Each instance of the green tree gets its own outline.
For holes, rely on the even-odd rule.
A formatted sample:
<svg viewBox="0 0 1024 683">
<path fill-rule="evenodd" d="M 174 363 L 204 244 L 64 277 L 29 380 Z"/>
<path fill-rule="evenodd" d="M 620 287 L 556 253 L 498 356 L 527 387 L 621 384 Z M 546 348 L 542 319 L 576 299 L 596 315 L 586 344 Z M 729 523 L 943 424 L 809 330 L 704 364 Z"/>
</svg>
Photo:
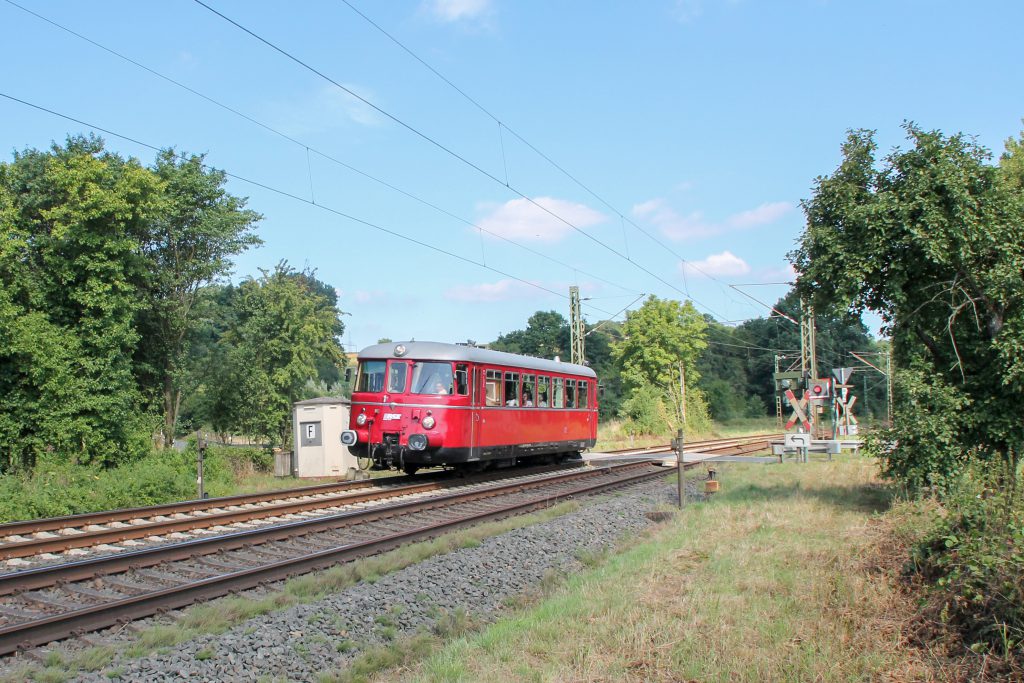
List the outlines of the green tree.
<svg viewBox="0 0 1024 683">
<path fill-rule="evenodd" d="M 663 300 L 651 295 L 639 309 L 629 312 L 622 327 L 623 339 L 613 345 L 613 353 L 622 370 L 622 379 L 631 396 L 644 387 L 653 387 L 663 392 L 670 402 L 673 417 L 680 415 L 682 403 L 680 384 L 680 370 L 684 370 L 687 390 L 686 404 L 688 421 L 692 418 L 696 428 L 698 420 L 706 420 L 706 405 L 698 386 L 700 378 L 696 365 L 699 355 L 707 346 L 705 338 L 707 323 L 690 302 L 682 303 L 672 300 Z"/>
<path fill-rule="evenodd" d="M 622 338 L 622 324 L 614 321 L 601 321 L 594 325 L 586 324 L 585 352 L 587 364 L 594 370 L 597 375 L 601 392 L 599 403 L 599 415 L 602 420 L 617 416 L 622 406 L 624 391 L 619 364 L 613 353 L 613 344 Z"/>
<path fill-rule="evenodd" d="M 1006 458 L 1014 471 L 1024 440 L 1024 426 L 1018 414 L 1024 391 L 1024 195 L 1009 170 L 1019 156 L 1019 147 L 1009 148 L 1002 168 L 991 164 L 990 152 L 963 135 L 947 136 L 906 125 L 912 149 L 893 151 L 878 165 L 871 131 L 852 131 L 843 147 L 843 162 L 831 176 L 818 178 L 813 198 L 803 203 L 808 221 L 801 243 L 791 256 L 799 273 L 798 289 L 813 298 L 816 308 L 858 313 L 865 308 L 879 312 L 892 339 L 895 363 L 902 371 L 897 377 L 895 447 L 886 453 L 888 472 L 914 486 L 943 485 L 957 470 L 964 457 Z M 913 422 L 923 404 L 941 411 L 944 419 L 934 422 L 943 429 L 928 430 Z M 954 463 L 948 456 L 950 443 L 957 444 L 964 455 Z"/>
<path fill-rule="evenodd" d="M 149 272 L 138 246 L 160 203 L 160 187 L 154 175 L 137 162 L 104 152 L 102 140 L 75 136 L 47 151 L 31 150 L 16 154 L 13 163 L 0 165 L 0 211 L 4 212 L 0 233 L 0 385 L 0 444 L 7 469 L 31 467 L 42 454 L 85 462 L 109 463 L 147 451 L 148 427 L 141 412 L 141 400 L 131 360 L 140 339 L 134 321 L 142 303 L 137 293 Z"/>
<path fill-rule="evenodd" d="M 149 276 L 145 282 L 145 305 L 139 312 L 138 328 L 143 340 L 138 348 L 137 361 L 142 389 L 161 407 L 163 444 L 169 447 L 174 439 L 184 384 L 189 381 L 183 374 L 189 334 L 195 324 L 195 306 L 200 288 L 227 274 L 232 266 L 231 257 L 260 242 L 252 231 L 261 216 L 244 208 L 246 201 L 226 192 L 223 188 L 226 178 L 223 172 L 205 169 L 202 156 L 183 157 L 172 150 L 165 150 L 158 155 L 153 170 L 160 183 L 162 200 L 141 243 L 142 254 L 148 262 Z"/>
<path fill-rule="evenodd" d="M 302 395 L 308 381 L 318 377 L 317 361 L 329 357 L 336 366 L 344 365 L 344 356 L 336 334 L 343 330 L 336 305 L 314 283 L 313 273 L 296 271 L 283 262 L 272 271 L 263 271 L 260 279 L 249 279 L 230 291 L 231 322 L 210 353 L 209 380 L 202 386 L 206 396 L 199 402 L 205 409 L 204 417 L 216 431 L 241 433 L 268 439 L 285 447 L 290 441 L 291 407 Z"/>
<path fill-rule="evenodd" d="M 549 359 L 558 356 L 567 362 L 570 356 L 570 337 L 569 324 L 565 317 L 553 310 L 536 312 L 529 318 L 526 330 L 518 330 L 499 336 L 497 340 L 489 345 L 491 349 Z"/>
<path fill-rule="evenodd" d="M 746 396 L 754 396 L 762 406 L 769 409 L 773 406 L 775 389 L 773 377 L 775 354 L 787 356 L 781 363 L 783 369 L 800 357 L 800 326 L 776 314 L 769 317 L 749 320 L 732 330 L 732 338 L 723 340 L 732 343 L 737 347 L 716 346 L 709 351 L 744 358 L 748 380 L 743 391 Z M 850 355 L 850 351 L 873 351 L 877 346 L 859 316 L 826 309 L 815 311 L 818 376 L 829 377 L 832 369 L 861 364 Z M 801 313 L 799 294 L 792 290 L 775 303 L 774 308 L 794 320 L 799 320 Z M 859 410 L 865 410 L 865 399 L 871 398 L 868 404 L 882 409 L 885 404 L 884 392 L 885 382 L 871 377 L 871 397 L 863 396 L 860 390 L 853 390 L 860 397 Z M 711 336 L 712 341 L 723 341 L 721 334 L 717 333 Z M 703 376 L 708 377 L 708 372 L 702 372 Z"/>
</svg>

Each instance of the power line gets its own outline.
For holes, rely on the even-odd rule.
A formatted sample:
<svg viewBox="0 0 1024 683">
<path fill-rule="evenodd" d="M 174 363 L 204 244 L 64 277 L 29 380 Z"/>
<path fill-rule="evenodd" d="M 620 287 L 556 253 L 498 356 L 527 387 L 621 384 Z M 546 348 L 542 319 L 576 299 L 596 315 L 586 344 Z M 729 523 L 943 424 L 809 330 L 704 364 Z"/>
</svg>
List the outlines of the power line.
<svg viewBox="0 0 1024 683">
<path fill-rule="evenodd" d="M 477 266 L 562 298 L 569 298 L 566 295 L 530 281 L 408 236 L 380 225 L 299 196 L 292 193 L 240 175 L 201 162 L 201 167 L 212 171 L 216 171 L 234 179 L 323 210 L 351 221 L 407 241 L 458 260 Z M 0 91 L 0 96 L 23 105 L 107 134 L 157 152 L 165 151 L 159 147 L 132 137 L 13 96 Z M 775 351 L 766 347 L 750 345 L 741 345 L 707 340 L 709 344 L 732 347 Z M 614 318 L 636 303 L 639 298 L 621 310 L 613 314 L 591 305 L 590 308 Z M 175 157 L 188 162 L 191 158 L 184 154 L 174 153 Z M 709 330 L 718 330 L 709 326 Z"/>
<path fill-rule="evenodd" d="M 583 335 L 584 337 L 588 336 L 601 327 L 611 321 L 616 317 L 624 312 L 631 307 L 638 301 L 646 295 L 641 293 L 641 295 L 628 304 L 619 311 L 597 325 Z"/>
<path fill-rule="evenodd" d="M 683 263 L 721 285 L 733 287 L 705 271 L 693 262 L 687 260 L 674 250 L 625 215 L 609 202 L 570 172 L 530 142 L 503 120 L 457 85 L 407 46 L 347 0 L 339 0 L 391 41 L 495 122 L 501 128 L 506 130 L 535 153 L 618 216 L 623 223 L 628 221 L 636 229 Z M 683 273 L 685 295 L 691 298 L 684 274 Z M 627 252 L 624 258 L 632 262 Z"/>
<path fill-rule="evenodd" d="M 482 227 L 431 202 L 338 159 L 283 132 L 162 73 L 53 20 L 29 9 L 11 0 L 4 0 L 9 4 L 110 54 L 237 116 L 306 150 L 308 164 L 308 154 L 312 152 L 325 159 L 449 217 L 563 267 L 580 272 L 589 277 L 635 295 L 636 291 L 561 261 L 549 255 Z"/>
<path fill-rule="evenodd" d="M 202 168 L 222 173 L 226 176 L 323 210 L 351 221 L 407 241 L 422 247 L 485 269 L 567 300 L 567 295 L 493 267 L 422 241 L 372 222 L 341 211 L 258 181 L 202 163 Z M 165 151 L 158 147 L 140 140 L 27 101 L 0 91 L 0 96 L 23 105 L 127 141 L 157 152 Z M 187 155 L 174 153 L 175 157 L 185 161 L 191 160 Z M 599 312 L 608 313 L 600 309 L 590 306 Z"/>
<path fill-rule="evenodd" d="M 536 207 L 608 251 L 625 260 L 663 284 L 692 300 L 716 317 L 722 317 L 690 295 L 637 262 L 627 257 L 606 243 L 583 230 L 557 213 L 546 207 L 524 193 L 420 130 L 377 105 L 286 50 L 215 9 L 201 0 L 193 0 L 194 2 L 278 53 L 335 86 L 395 123 L 496 183 L 504 187 Z M 506 126 L 507 130 L 518 138 L 517 134 Z M 529 142 L 522 141 L 529 146 Z M 599 201 L 606 202 L 598 197 Z"/>
<path fill-rule="evenodd" d="M 739 348 L 751 350 L 760 350 L 774 352 L 781 352 L 786 353 L 795 352 L 799 353 L 799 349 L 775 349 L 758 345 L 740 344 L 721 342 L 710 340 L 706 340 L 708 344 L 719 346 Z"/>
</svg>

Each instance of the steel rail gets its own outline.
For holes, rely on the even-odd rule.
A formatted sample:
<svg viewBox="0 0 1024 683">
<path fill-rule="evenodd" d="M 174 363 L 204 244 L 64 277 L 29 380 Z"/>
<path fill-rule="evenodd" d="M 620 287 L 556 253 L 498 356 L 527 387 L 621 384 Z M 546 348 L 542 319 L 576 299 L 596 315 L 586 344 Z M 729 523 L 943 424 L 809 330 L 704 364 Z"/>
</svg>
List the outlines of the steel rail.
<svg viewBox="0 0 1024 683">
<path fill-rule="evenodd" d="M 534 482 L 505 485 L 491 489 L 449 496 L 453 502 L 463 502 L 501 495 L 499 491 L 525 490 L 572 480 L 605 479 L 563 491 L 542 491 L 540 496 L 510 504 L 374 539 L 351 543 L 288 559 L 124 598 L 110 603 L 85 607 L 63 614 L 53 615 L 0 628 L 0 655 L 87 631 L 91 631 L 248 588 L 388 550 L 412 541 L 431 537 L 486 520 L 546 507 L 566 498 L 600 491 L 668 474 L 672 471 L 647 464 L 643 471 L 630 473 L 646 463 L 630 463 L 622 465 L 560 475 Z M 436 499 L 392 506 L 394 511 L 420 506 L 424 509 L 438 507 Z"/>
<path fill-rule="evenodd" d="M 315 495 L 340 491 L 371 487 L 379 484 L 372 480 L 350 481 L 265 492 L 177 502 L 160 505 L 83 513 L 73 515 L 26 520 L 0 524 L 0 537 L 58 530 L 66 528 L 130 520 L 155 516 L 192 512 L 199 510 L 249 504 Z"/>
<path fill-rule="evenodd" d="M 175 502 L 150 506 L 90 512 L 64 516 L 23 520 L 0 524 L 0 538 L 95 525 L 200 511 L 209 509 L 238 506 L 374 487 L 385 488 L 395 485 L 401 486 L 407 482 L 406 477 L 396 476 L 371 480 L 338 482 L 256 493 Z M 636 449 L 623 449 L 608 451 L 609 453 L 652 452 L 670 448 L 666 445 Z M 727 439 L 716 439 L 694 442 L 689 446 L 696 446 L 753 437 L 735 437 Z M 420 474 L 420 477 L 438 477 L 448 472 Z M 394 478 L 398 482 L 388 482 Z"/>
<path fill-rule="evenodd" d="M 688 442 L 684 444 L 684 452 L 710 452 L 755 443 L 766 443 L 773 438 L 777 438 L 779 433 L 765 434 Z M 671 451 L 672 447 L 668 444 L 652 446 L 633 448 L 605 451 L 606 454 L 617 455 L 630 455 L 634 454 L 638 456 L 651 455 Z"/>
<path fill-rule="evenodd" d="M 214 513 L 186 518 L 144 522 L 128 526 L 86 531 L 75 534 L 25 540 L 0 544 L 0 560 L 64 551 L 73 548 L 80 548 L 203 528 L 226 525 L 320 509 L 366 502 L 437 490 L 450 487 L 444 483 L 433 482 L 429 483 L 390 487 L 365 493 L 341 493 L 335 496 L 295 502 L 280 503 L 264 507 Z"/>
<path fill-rule="evenodd" d="M 598 475 L 602 471 L 638 466 L 645 463 L 629 463 L 561 473 L 538 479 L 508 483 L 467 492 L 463 491 L 427 498 L 393 503 L 265 527 L 194 539 L 113 555 L 108 555 L 71 562 L 28 569 L 0 575 L 0 597 L 65 583 L 123 572 L 131 569 L 149 567 L 163 562 L 180 560 L 291 538 L 321 531 L 344 528 L 361 523 L 448 505 L 454 502 L 492 496 L 555 483 L 574 478 Z"/>
<path fill-rule="evenodd" d="M 373 488 L 368 493 L 342 491 L 334 495 L 237 510 L 228 510 L 180 518 L 138 522 L 134 524 L 112 528 L 85 530 L 71 533 L 0 543 L 0 560 L 60 552 L 73 548 L 81 548 L 216 526 L 222 526 L 266 518 L 385 499 L 508 478 L 512 476 L 528 476 L 536 472 L 538 468 L 530 468 L 470 479 L 451 479 L 414 483 L 404 477 L 394 484 Z M 554 471 L 580 466 L 576 464 L 563 465 L 553 468 L 544 468 Z M 148 516 L 135 519 L 150 520 Z M 293 500 L 291 496 L 282 500 Z"/>
</svg>

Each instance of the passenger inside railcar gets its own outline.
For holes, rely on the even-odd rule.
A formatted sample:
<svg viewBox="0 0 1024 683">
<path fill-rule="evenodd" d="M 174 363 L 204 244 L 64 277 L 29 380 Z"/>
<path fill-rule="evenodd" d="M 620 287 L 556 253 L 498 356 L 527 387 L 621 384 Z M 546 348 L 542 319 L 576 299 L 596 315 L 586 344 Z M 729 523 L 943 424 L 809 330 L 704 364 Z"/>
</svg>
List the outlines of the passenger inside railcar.
<svg viewBox="0 0 1024 683">
<path fill-rule="evenodd" d="M 523 407 L 533 407 L 532 396 L 528 389 L 524 389 L 523 394 Z"/>
<path fill-rule="evenodd" d="M 413 364 L 412 375 L 412 394 L 419 394 L 447 395 L 451 393 L 453 381 L 451 364 L 446 362 L 421 361 Z"/>
</svg>

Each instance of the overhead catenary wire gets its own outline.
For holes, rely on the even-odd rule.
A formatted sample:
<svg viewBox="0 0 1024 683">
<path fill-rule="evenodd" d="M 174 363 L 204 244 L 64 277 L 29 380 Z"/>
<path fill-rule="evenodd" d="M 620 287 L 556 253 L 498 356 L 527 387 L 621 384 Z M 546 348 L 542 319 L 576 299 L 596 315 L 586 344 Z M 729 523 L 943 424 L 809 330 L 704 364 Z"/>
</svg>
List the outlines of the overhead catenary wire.
<svg viewBox="0 0 1024 683">
<path fill-rule="evenodd" d="M 242 112 L 212 98 L 149 67 L 91 39 L 46 17 L 24 7 L 10 0 L 5 0 L 11 5 L 33 16 L 75 36 L 88 43 L 136 66 L 197 96 L 242 118 L 283 138 L 288 140 L 294 144 L 303 148 L 306 154 L 307 160 L 307 172 L 309 173 L 310 189 L 310 199 L 309 204 L 316 205 L 316 199 L 313 190 L 313 183 L 312 170 L 310 166 L 309 153 L 315 153 L 327 160 L 342 166 L 354 172 L 362 175 L 391 189 L 464 223 L 478 229 L 480 234 L 486 232 L 490 235 L 521 248 L 535 255 L 567 268 L 572 268 L 579 271 L 585 275 L 592 278 L 624 290 L 629 291 L 629 289 L 623 286 L 582 270 L 558 260 L 545 253 L 538 251 L 493 232 L 489 231 L 478 226 L 471 221 L 456 215 L 419 197 L 394 186 L 359 169 L 345 163 L 317 149 L 313 148 L 298 140 Z M 263 186 L 270 191 L 280 192 L 277 188 L 273 188 L 232 174 L 227 174 L 237 178 L 241 181 Z M 678 291 L 681 291 L 673 285 L 660 278 L 641 266 L 640 269 L 650 274 L 663 283 Z M 718 317 L 716 313 L 705 305 L 693 298 L 688 292 L 679 292 L 685 294 L 696 303 Z M 580 230 L 541 205 L 541 209 L 554 216 L 574 229 Z M 494 272 L 505 275 L 502 271 L 492 268 L 488 268 L 485 261 L 481 263 L 469 260 L 470 262 L 493 271 Z M 339 215 L 359 221 L 364 220 L 341 212 L 341 213 L 327 207 L 318 207 L 321 208 L 326 208 Z M 536 283 L 530 282 L 513 276 L 512 279 L 523 282 L 532 286 L 537 287 Z M 591 304 L 584 304 L 596 311 L 607 314 L 609 313 Z M 110 134 L 130 140 L 139 144 L 144 144 L 124 136 L 111 132 Z M 544 287 L 538 287 L 554 294 L 564 297 L 565 296 Z M 383 226 L 377 226 L 368 221 L 363 221 L 368 224 L 379 229 Z M 616 211 L 624 223 L 628 219 Z M 519 193 L 525 199 L 530 202 L 536 204 L 533 200 Z M 302 198 L 296 197 L 288 193 L 283 193 L 296 199 L 302 200 Z M 510 131 L 512 134 L 521 139 L 520 135 L 514 131 Z M 686 262 L 681 256 L 675 254 L 681 261 Z M 401 233 L 396 233 L 392 231 L 392 233 L 405 238 Z M 632 220 L 629 222 L 642 231 L 640 227 L 635 225 Z M 604 202 L 610 208 L 615 211 L 614 207 Z M 437 250 L 443 253 L 451 253 L 444 250 Z M 625 256 L 626 260 L 631 260 L 628 254 Z M 203 3 L 198 3 L 205 7 L 210 8 Z M 575 182 L 579 183 L 578 179 L 572 178 Z M 700 271 L 699 267 L 693 266 L 696 270 Z M 567 172 L 559 166 L 560 171 Z M 550 163 L 555 164 L 552 160 L 548 159 Z M 506 124 L 500 124 L 507 129 Z M 538 153 L 544 155 L 538 150 L 534 150 Z M 418 244 L 423 244 L 423 243 L 413 240 Z M 592 237 L 584 233 L 583 233 L 586 237 Z M 614 317 L 620 314 L 618 313 L 611 316 Z M 353 93 L 349 93 L 354 96 L 359 97 Z M 529 145 L 527 141 L 523 140 L 523 142 Z M 372 102 L 367 104 L 372 106 Z M 595 241 L 601 242 L 595 238 Z M 458 257 L 458 255 L 452 254 L 454 256 Z M 218 14 L 215 10 L 211 10 Z"/>
<path fill-rule="evenodd" d="M 633 227 L 676 258 L 682 263 L 722 286 L 736 288 L 712 275 L 693 262 L 688 260 L 627 216 L 603 197 L 511 127 L 504 121 L 393 35 L 348 0 L 339 0 L 345 5 L 424 67 L 449 86 L 488 117 L 498 124 L 499 130 L 503 128 L 557 170 L 619 217 L 622 222 L 626 261 L 631 261 L 626 240 L 625 223 L 629 222 Z M 685 274 L 683 269 L 684 288 L 686 296 L 692 299 Z M 773 310 L 770 306 L 754 299 L 758 303 Z M 699 304 L 708 310 L 706 306 Z M 504 147 L 502 153 L 504 158 Z"/>
<path fill-rule="evenodd" d="M 433 251 L 485 269 L 564 299 L 568 299 L 568 295 L 548 288 L 539 284 L 428 243 L 367 220 L 330 207 L 322 203 L 315 203 L 309 199 L 255 180 L 203 163 L 200 167 L 221 173 L 228 177 L 320 209 L 375 230 L 385 233 Z M 166 151 L 157 146 L 138 139 L 31 102 L 0 91 L 0 97 L 104 133 L 157 152 Z M 187 154 L 173 153 L 176 158 L 186 161 L 192 159 Z M 607 311 L 591 306 L 594 310 L 610 315 Z"/>
<path fill-rule="evenodd" d="M 556 212 L 538 202 L 511 184 L 506 184 L 503 180 L 436 139 L 379 106 L 293 54 L 207 4 L 201 0 L 192 1 L 305 69 L 345 92 L 388 119 L 499 185 L 506 188 L 519 197 L 611 253 L 621 258 L 676 292 L 685 296 L 718 318 L 722 317 L 706 305 L 636 261 L 628 258 L 623 254 L 603 241 L 590 234 Z M 519 138 L 514 131 L 506 126 L 507 131 Z"/>
<path fill-rule="evenodd" d="M 377 224 L 294 194 L 284 190 L 201 162 L 200 167 L 221 173 L 228 177 L 246 183 L 319 209 L 450 257 L 488 270 L 562 298 L 568 299 L 567 295 L 455 253 L 424 242 Z M 98 131 L 157 152 L 165 151 L 160 147 L 144 141 L 28 101 L 0 91 L 0 97 Z M 709 340 L 708 344 L 774 351 L 774 349 L 752 345 L 740 345 Z M 592 305 L 588 307 L 609 316 L 608 320 L 615 318 L 639 300 L 642 295 L 614 315 Z M 193 157 L 175 152 L 174 157 L 188 162 Z"/>
<path fill-rule="evenodd" d="M 311 153 L 410 199 L 477 230 L 479 234 L 485 233 L 557 265 L 572 270 L 577 270 L 588 277 L 635 295 L 637 291 L 557 259 L 550 255 L 487 229 L 436 204 L 343 161 L 241 111 L 160 72 L 126 55 L 11 0 L 3 0 L 10 5 L 82 40 L 144 71 L 200 98 L 302 148 L 306 155 L 311 197 L 314 203 L 312 168 L 309 157 Z M 482 259 L 486 261 L 481 241 Z"/>
</svg>

